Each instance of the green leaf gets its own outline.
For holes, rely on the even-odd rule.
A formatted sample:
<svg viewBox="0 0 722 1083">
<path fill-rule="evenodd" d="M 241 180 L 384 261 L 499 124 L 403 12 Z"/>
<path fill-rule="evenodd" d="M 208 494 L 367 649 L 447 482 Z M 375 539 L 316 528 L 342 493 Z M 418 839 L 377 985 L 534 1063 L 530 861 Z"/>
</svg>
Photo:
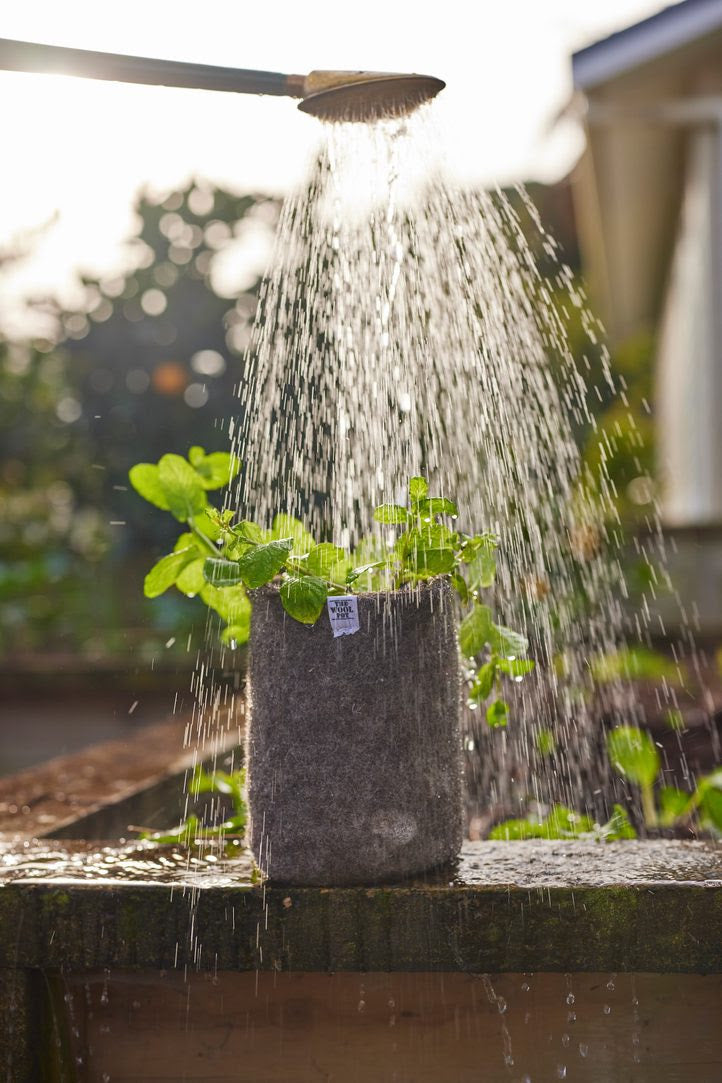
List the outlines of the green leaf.
<svg viewBox="0 0 722 1083">
<path fill-rule="evenodd" d="M 508 717 L 508 705 L 503 700 L 497 699 L 488 706 L 486 712 L 486 721 L 491 728 L 502 728 L 507 725 Z"/>
<path fill-rule="evenodd" d="M 192 466 L 183 457 L 172 454 L 165 454 L 158 463 L 159 479 L 171 512 L 179 521 L 186 521 L 203 510 L 208 502 L 200 478 Z"/>
<path fill-rule="evenodd" d="M 132 467 L 129 473 L 129 479 L 134 489 L 146 500 L 162 510 L 170 510 L 170 506 L 160 479 L 158 466 L 150 463 L 141 463 Z"/>
<path fill-rule="evenodd" d="M 299 520 L 290 515 L 284 514 L 277 514 L 274 518 L 272 526 L 272 539 L 292 539 L 293 544 L 292 549 L 293 555 L 308 554 L 315 545 L 315 540 Z"/>
<path fill-rule="evenodd" d="M 208 455 L 197 455 L 198 451 L 204 452 L 202 448 L 191 448 L 189 452 L 189 458 L 191 458 L 191 452 L 195 452 L 195 458 L 191 460 L 193 467 L 200 476 L 202 485 L 205 490 L 217 489 L 227 485 L 239 472 L 241 464 L 239 459 L 227 452 L 214 452 Z"/>
<path fill-rule="evenodd" d="M 500 671 L 514 679 L 518 679 L 530 673 L 535 667 L 535 661 L 528 659 L 513 658 L 515 659 L 500 658 L 497 664 Z"/>
<path fill-rule="evenodd" d="M 532 818 L 507 820 L 495 826 L 488 836 L 493 840 L 521 840 L 533 838 L 564 839 L 574 838 L 593 831 L 594 825 L 590 817 L 575 812 L 561 805 L 554 805 L 550 811 L 548 816 L 542 820 Z"/>
<path fill-rule="evenodd" d="M 594 824 L 590 817 L 576 812 L 562 805 L 554 805 L 542 825 L 544 836 L 551 839 L 573 837 L 592 832 Z"/>
<path fill-rule="evenodd" d="M 499 544 L 499 540 L 496 535 L 485 533 L 486 534 L 467 536 L 460 533 L 461 555 L 461 561 L 467 564 L 471 563 L 477 554 L 482 549 L 494 553 Z"/>
<path fill-rule="evenodd" d="M 665 716 L 665 722 L 670 728 L 678 732 L 682 732 L 685 727 L 684 716 L 680 709 L 667 709 Z"/>
<path fill-rule="evenodd" d="M 410 516 L 406 508 L 395 504 L 383 504 L 376 507 L 373 514 L 374 520 L 380 523 L 389 525 L 398 524 L 404 524 L 408 522 Z"/>
<path fill-rule="evenodd" d="M 207 582 L 200 593 L 202 600 L 220 616 L 229 625 L 246 626 L 250 620 L 251 610 L 251 604 L 242 585 L 223 587 L 216 587 Z"/>
<path fill-rule="evenodd" d="M 479 705 L 487 699 L 493 688 L 496 675 L 496 666 L 494 662 L 488 662 L 479 668 L 469 692 L 468 698 L 471 704 Z"/>
<path fill-rule="evenodd" d="M 349 586 L 361 577 L 379 569 L 388 567 L 388 562 L 384 560 L 380 560 L 370 563 L 364 564 L 349 570 L 346 574 L 346 582 Z"/>
<path fill-rule="evenodd" d="M 146 597 L 153 598 L 158 596 L 165 592 L 170 586 L 174 585 L 182 570 L 193 560 L 197 558 L 197 550 L 190 546 L 165 556 L 155 564 L 146 576 L 144 582 L 144 593 Z"/>
<path fill-rule="evenodd" d="M 238 646 L 247 642 L 250 637 L 250 620 L 243 624 L 234 624 L 226 626 L 221 633 L 221 640 L 224 645 L 229 646 Z"/>
<path fill-rule="evenodd" d="M 216 510 L 210 506 L 206 506 L 193 516 L 193 524 L 206 538 L 215 543 L 220 537 L 221 533 L 221 529 Z"/>
<path fill-rule="evenodd" d="M 519 818 L 506 820 L 493 827 L 489 833 L 489 839 L 497 841 L 516 841 L 543 837 L 543 829 L 541 823 Z"/>
<path fill-rule="evenodd" d="M 193 597 L 201 592 L 205 583 L 204 570 L 204 558 L 200 557 L 191 561 L 182 571 L 178 577 L 175 584 L 176 588 L 184 594 L 190 597 Z"/>
<path fill-rule="evenodd" d="M 331 570 L 345 561 L 346 555 L 344 550 L 330 543 L 321 543 L 310 550 L 307 563 L 308 571 L 312 574 L 326 579 L 331 578 Z"/>
<path fill-rule="evenodd" d="M 257 588 L 268 583 L 278 574 L 285 564 L 294 545 L 293 539 L 289 537 L 284 539 L 271 541 L 251 548 L 239 559 L 238 564 L 239 571 L 245 585 L 250 588 Z"/>
<path fill-rule="evenodd" d="M 536 737 L 536 743 L 539 754 L 545 758 L 551 756 L 556 750 L 557 744 L 553 731 L 549 729 L 541 728 Z"/>
<path fill-rule="evenodd" d="M 698 790 L 702 790 L 715 789 L 722 790 L 722 766 L 714 769 L 711 773 L 703 777 L 698 780 Z"/>
<path fill-rule="evenodd" d="M 420 578 L 430 578 L 438 575 L 451 573 L 455 566 L 455 557 L 452 549 L 444 548 L 425 548 L 416 550 L 410 558 L 409 564 L 414 574 Z"/>
<path fill-rule="evenodd" d="M 174 547 L 174 553 L 190 547 L 194 547 L 198 548 L 198 541 L 195 535 L 189 532 L 182 532 L 179 536 Z"/>
<path fill-rule="evenodd" d="M 659 820 L 662 827 L 670 826 L 688 809 L 690 802 L 690 795 L 675 787 L 665 786 L 658 791 L 658 799 Z"/>
<path fill-rule="evenodd" d="M 591 664 L 592 675 L 597 682 L 602 683 L 623 679 L 665 680 L 676 685 L 680 683 L 679 667 L 663 655 L 643 647 L 634 647 L 605 654 L 593 660 Z"/>
<path fill-rule="evenodd" d="M 528 648 L 528 642 L 525 636 L 503 626 L 497 625 L 492 625 L 489 640 L 492 649 L 503 656 L 515 656 L 524 655 Z"/>
<path fill-rule="evenodd" d="M 704 824 L 708 824 L 718 831 L 722 832 L 722 790 L 715 787 L 709 787 L 704 790 L 704 794 L 700 806 L 700 812 L 701 818 Z"/>
<path fill-rule="evenodd" d="M 650 736 L 645 732 L 636 728 L 623 726 L 613 730 L 608 734 L 607 743 L 609 758 L 616 770 L 631 781 L 642 786 L 650 786 L 655 781 L 660 769 L 660 758 L 656 747 Z"/>
<path fill-rule="evenodd" d="M 460 648 L 465 657 L 473 657 L 481 651 L 487 643 L 492 629 L 491 610 L 487 607 L 475 603 L 473 609 L 461 622 L 458 633 Z"/>
<path fill-rule="evenodd" d="M 203 570 L 204 578 L 206 582 L 216 587 L 234 586 L 244 581 L 239 562 L 226 560 L 221 558 L 208 558 L 204 561 Z"/>
<path fill-rule="evenodd" d="M 637 834 L 629 819 L 627 812 L 620 804 L 615 803 L 609 820 L 601 828 L 601 834 L 605 841 L 610 841 L 628 839 L 635 839 Z"/>
<path fill-rule="evenodd" d="M 266 537 L 266 532 L 254 522 L 249 520 L 243 519 L 232 528 L 232 533 L 242 540 L 254 544 L 260 544 L 270 539 Z"/>
<path fill-rule="evenodd" d="M 444 498 L 427 498 L 419 501 L 416 507 L 417 514 L 423 518 L 441 515 L 456 516 L 458 512 L 456 504 L 451 500 Z"/>
<path fill-rule="evenodd" d="M 458 537 L 456 533 L 443 524 L 435 523 L 421 523 L 401 536 L 396 547 L 398 551 L 403 544 L 408 551 L 415 549 L 428 549 L 449 548 L 454 549 L 457 543 Z"/>
<path fill-rule="evenodd" d="M 195 445 L 189 449 L 188 456 L 188 460 L 190 461 L 191 465 L 195 467 L 198 462 L 202 461 L 206 454 L 205 448 Z"/>
<path fill-rule="evenodd" d="M 496 556 L 494 550 L 486 547 L 481 547 L 473 558 L 468 564 L 468 577 L 469 587 L 471 591 L 488 588 L 493 584 L 496 572 Z"/>
<path fill-rule="evenodd" d="M 290 577 L 285 579 L 281 586 L 280 593 L 282 604 L 287 613 L 296 620 L 308 624 L 313 624 L 321 614 L 328 595 L 326 585 L 321 578 L 310 576 Z"/>
<path fill-rule="evenodd" d="M 454 572 L 451 577 L 451 581 L 462 603 L 467 604 L 470 597 L 466 581 L 460 573 Z"/>
<path fill-rule="evenodd" d="M 427 496 L 428 492 L 428 484 L 425 478 L 416 475 L 409 480 L 408 491 L 411 504 L 416 503 Z"/>
</svg>

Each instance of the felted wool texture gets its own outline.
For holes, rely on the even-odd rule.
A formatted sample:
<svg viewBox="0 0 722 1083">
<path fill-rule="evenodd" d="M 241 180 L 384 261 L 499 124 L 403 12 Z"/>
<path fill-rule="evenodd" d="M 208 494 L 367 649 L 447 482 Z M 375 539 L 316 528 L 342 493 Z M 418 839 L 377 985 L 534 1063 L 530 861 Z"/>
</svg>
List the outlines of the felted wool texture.
<svg viewBox="0 0 722 1083">
<path fill-rule="evenodd" d="M 251 845 L 258 864 L 273 880 L 290 883 L 339 885 L 388 881 L 442 866 L 457 856 L 462 840 L 462 814 L 459 662 L 454 611 L 448 582 L 439 578 L 414 589 L 357 596 L 360 628 L 355 634 L 334 638 L 326 608 L 313 626 L 302 625 L 285 614 L 275 586 L 255 591 L 251 626 L 250 705 L 247 755 Z"/>
</svg>

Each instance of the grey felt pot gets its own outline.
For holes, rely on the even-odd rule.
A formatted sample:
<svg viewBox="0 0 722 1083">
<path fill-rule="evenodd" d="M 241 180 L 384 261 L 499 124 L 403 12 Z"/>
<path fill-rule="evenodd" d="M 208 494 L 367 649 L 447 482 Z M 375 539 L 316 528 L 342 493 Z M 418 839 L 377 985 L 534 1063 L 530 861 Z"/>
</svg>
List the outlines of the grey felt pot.
<svg viewBox="0 0 722 1083">
<path fill-rule="evenodd" d="M 461 747 L 459 720 L 460 680 L 454 611 L 448 582 L 438 579 L 417 589 L 358 596 L 359 631 L 334 639 L 326 609 L 313 627 L 300 624 L 286 615 L 274 586 L 254 592 L 251 638 L 248 779 L 252 848 L 259 865 L 273 880 L 297 884 L 349 884 L 387 881 L 443 866 L 458 854 L 462 836 Z"/>
</svg>

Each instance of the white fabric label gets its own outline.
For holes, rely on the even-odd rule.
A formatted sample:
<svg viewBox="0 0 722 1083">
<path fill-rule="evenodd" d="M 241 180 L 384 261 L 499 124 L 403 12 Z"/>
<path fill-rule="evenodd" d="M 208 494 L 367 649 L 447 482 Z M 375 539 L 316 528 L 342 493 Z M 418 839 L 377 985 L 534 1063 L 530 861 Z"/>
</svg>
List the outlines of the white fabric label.
<svg viewBox="0 0 722 1083">
<path fill-rule="evenodd" d="M 336 596 L 328 597 L 327 604 L 329 618 L 334 638 L 345 635 L 351 635 L 359 631 L 358 602 L 357 596 L 352 595 L 346 596 Z"/>
</svg>

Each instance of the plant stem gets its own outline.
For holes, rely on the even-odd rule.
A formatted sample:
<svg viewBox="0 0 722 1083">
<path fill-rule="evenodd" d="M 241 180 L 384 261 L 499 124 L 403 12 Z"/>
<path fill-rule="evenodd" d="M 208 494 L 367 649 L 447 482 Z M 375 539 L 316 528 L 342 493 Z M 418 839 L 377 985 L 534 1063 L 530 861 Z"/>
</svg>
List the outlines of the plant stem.
<svg viewBox="0 0 722 1083">
<path fill-rule="evenodd" d="M 187 522 L 193 535 L 199 540 L 210 556 L 219 557 L 219 551 L 214 544 L 195 524 L 192 518 L 189 518 Z"/>
<path fill-rule="evenodd" d="M 654 828 L 658 826 L 658 820 L 653 791 L 653 786 L 644 783 L 641 787 L 641 801 L 645 825 L 648 828 Z"/>
</svg>

